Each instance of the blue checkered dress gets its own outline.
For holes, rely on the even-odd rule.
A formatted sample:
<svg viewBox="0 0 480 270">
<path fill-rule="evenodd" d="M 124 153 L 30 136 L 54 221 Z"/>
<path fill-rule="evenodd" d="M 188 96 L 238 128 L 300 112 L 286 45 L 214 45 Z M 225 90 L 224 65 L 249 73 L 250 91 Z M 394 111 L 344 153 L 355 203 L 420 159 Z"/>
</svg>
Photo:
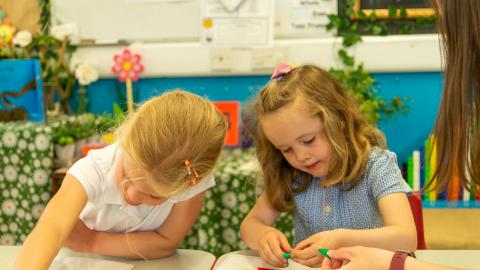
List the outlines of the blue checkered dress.
<svg viewBox="0 0 480 270">
<path fill-rule="evenodd" d="M 315 233 L 339 228 L 356 229 L 365 229 L 383 227 L 383 222 L 377 203 L 380 198 L 393 193 L 404 192 L 408 192 L 411 190 L 403 178 L 397 164 L 396 155 L 391 151 L 374 148 L 370 154 L 366 172 L 361 181 L 351 191 L 343 191 L 340 186 L 333 186 L 325 189 L 319 186 L 320 178 L 315 178 L 307 190 L 295 195 L 296 208 L 295 215 L 295 245 L 301 241 Z"/>
</svg>

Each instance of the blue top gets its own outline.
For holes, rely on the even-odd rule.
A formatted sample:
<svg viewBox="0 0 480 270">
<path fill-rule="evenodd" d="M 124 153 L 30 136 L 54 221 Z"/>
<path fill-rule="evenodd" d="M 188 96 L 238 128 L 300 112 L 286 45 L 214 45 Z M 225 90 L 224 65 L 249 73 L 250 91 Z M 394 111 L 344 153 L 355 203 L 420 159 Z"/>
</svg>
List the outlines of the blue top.
<svg viewBox="0 0 480 270">
<path fill-rule="evenodd" d="M 328 188 L 321 188 L 319 184 L 321 180 L 320 178 L 314 178 L 308 189 L 295 195 L 296 208 L 295 209 L 295 241 L 294 245 L 315 233 L 339 228 L 356 229 L 365 229 L 382 227 L 384 224 L 378 208 L 378 200 L 383 197 L 390 194 L 401 192 L 405 193 L 411 190 L 402 176 L 398 166 L 395 153 L 387 150 L 382 150 L 378 148 L 374 148 L 370 153 L 365 175 L 363 177 L 351 191 L 344 191 L 341 186 L 332 186 Z"/>
</svg>

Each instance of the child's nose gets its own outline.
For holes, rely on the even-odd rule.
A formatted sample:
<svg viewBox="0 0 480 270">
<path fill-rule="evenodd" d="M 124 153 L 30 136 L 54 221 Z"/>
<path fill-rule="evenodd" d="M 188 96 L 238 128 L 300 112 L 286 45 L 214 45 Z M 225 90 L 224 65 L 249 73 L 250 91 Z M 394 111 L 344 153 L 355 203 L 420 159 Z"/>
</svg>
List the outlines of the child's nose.
<svg viewBox="0 0 480 270">
<path fill-rule="evenodd" d="M 308 160 L 309 158 L 310 160 L 311 155 L 306 151 L 301 151 L 297 152 L 297 159 L 302 162 L 304 162 Z"/>
</svg>

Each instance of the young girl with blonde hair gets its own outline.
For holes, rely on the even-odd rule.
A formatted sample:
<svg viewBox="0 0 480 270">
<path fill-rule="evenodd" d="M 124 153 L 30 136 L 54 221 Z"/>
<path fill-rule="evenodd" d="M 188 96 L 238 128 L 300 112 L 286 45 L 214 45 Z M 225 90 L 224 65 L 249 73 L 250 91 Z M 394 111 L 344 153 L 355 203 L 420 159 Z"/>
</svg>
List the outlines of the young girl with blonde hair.
<svg viewBox="0 0 480 270">
<path fill-rule="evenodd" d="M 25 242 L 16 263 L 16 269 L 47 269 L 63 244 L 74 251 L 132 258 L 158 258 L 171 255 L 194 223 L 202 207 L 205 190 L 215 185 L 213 170 L 222 148 L 227 127 L 222 114 L 212 103 L 196 95 L 184 91 L 176 90 L 148 100 L 134 114 L 130 115 L 117 131 L 118 141 L 102 149 L 90 151 L 87 156 L 75 163 L 69 170 L 58 192 L 48 204 L 36 226 Z"/>
<path fill-rule="evenodd" d="M 295 68 L 287 65 L 279 65 L 267 86 L 260 91 L 254 103 L 256 126 L 254 134 L 258 157 L 263 171 L 264 191 L 241 225 L 241 235 L 249 247 L 257 251 L 269 263 L 278 267 L 287 266 L 287 260 L 281 256 L 288 251 L 294 260 L 307 266 L 319 266 L 324 259 L 318 252 L 319 248 L 336 248 L 345 246 L 366 245 L 394 250 L 400 248 L 412 250 L 416 248 L 416 229 L 406 194 L 409 190 L 398 167 L 395 154 L 385 149 L 385 139 L 380 131 L 367 123 L 346 91 L 325 71 L 309 64 Z M 272 226 L 280 214 L 291 209 L 295 212 L 295 244 L 292 248 L 284 234 Z"/>
</svg>

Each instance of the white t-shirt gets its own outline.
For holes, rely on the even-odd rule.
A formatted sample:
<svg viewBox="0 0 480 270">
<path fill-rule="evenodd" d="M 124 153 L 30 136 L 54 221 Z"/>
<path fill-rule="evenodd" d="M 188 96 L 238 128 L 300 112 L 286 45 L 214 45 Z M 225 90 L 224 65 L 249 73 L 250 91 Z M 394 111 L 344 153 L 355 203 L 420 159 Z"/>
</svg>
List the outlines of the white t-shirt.
<svg viewBox="0 0 480 270">
<path fill-rule="evenodd" d="M 189 187 L 185 192 L 170 198 L 162 204 L 154 206 L 144 205 L 140 205 L 134 206 L 126 204 L 120 191 L 115 181 L 117 168 L 120 160 L 118 157 L 122 150 L 117 142 L 104 148 L 89 151 L 87 156 L 76 162 L 67 172 L 74 176 L 82 185 L 88 197 L 88 201 L 85 207 L 80 214 L 80 218 L 89 229 L 100 231 L 113 232 L 152 231 L 157 230 L 169 215 L 175 203 L 189 199 L 215 185 L 213 174 L 205 176 L 199 183 L 194 186 Z"/>
</svg>

